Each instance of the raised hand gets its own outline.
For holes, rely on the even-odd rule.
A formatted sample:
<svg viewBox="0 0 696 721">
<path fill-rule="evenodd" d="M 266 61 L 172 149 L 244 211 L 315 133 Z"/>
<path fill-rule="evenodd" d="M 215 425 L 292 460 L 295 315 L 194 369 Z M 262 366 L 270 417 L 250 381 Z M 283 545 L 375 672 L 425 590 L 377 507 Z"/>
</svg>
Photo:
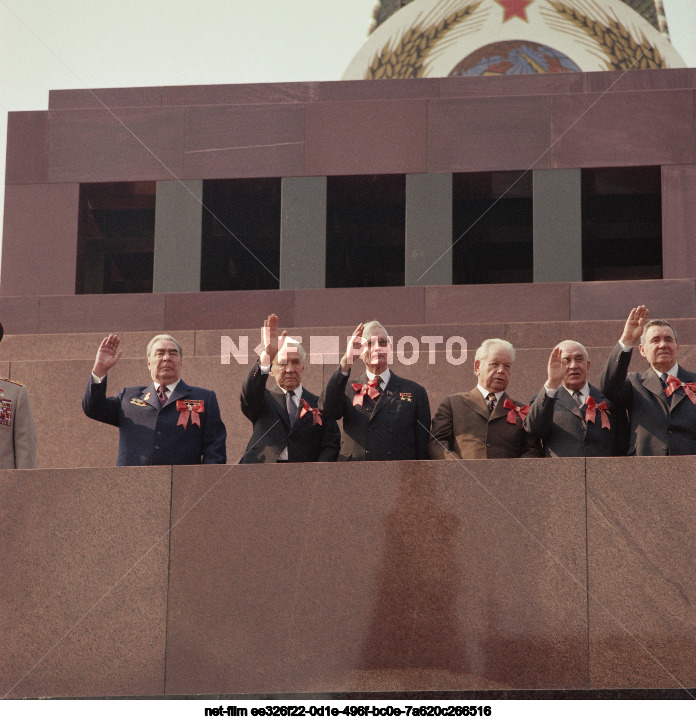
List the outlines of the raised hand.
<svg viewBox="0 0 696 721">
<path fill-rule="evenodd" d="M 642 335 L 644 326 L 648 318 L 649 312 L 645 305 L 641 305 L 632 309 L 626 322 L 623 333 L 620 340 L 624 345 L 631 346 L 635 345 L 639 340 Z"/>
<path fill-rule="evenodd" d="M 271 313 L 265 321 L 262 330 L 262 342 L 264 349 L 260 355 L 259 362 L 261 366 L 266 367 L 270 365 L 276 356 L 287 335 L 287 331 L 283 331 L 279 338 L 278 329 L 278 316 Z"/>
<path fill-rule="evenodd" d="M 562 358 L 562 351 L 560 347 L 555 347 L 552 351 L 548 363 L 548 377 L 545 386 L 550 389 L 556 389 L 561 385 L 566 374 L 567 364 L 563 363 Z"/>
<path fill-rule="evenodd" d="M 356 328 L 348 342 L 346 351 L 340 361 L 340 365 L 341 371 L 345 372 L 349 371 L 355 358 L 360 356 L 365 346 L 365 341 L 362 337 L 364 326 L 361 322 Z"/>
<path fill-rule="evenodd" d="M 116 334 L 111 334 L 103 339 L 98 349 L 93 370 L 94 375 L 99 378 L 106 376 L 108 372 L 119 360 L 123 352 L 120 347 L 120 339 Z"/>
</svg>

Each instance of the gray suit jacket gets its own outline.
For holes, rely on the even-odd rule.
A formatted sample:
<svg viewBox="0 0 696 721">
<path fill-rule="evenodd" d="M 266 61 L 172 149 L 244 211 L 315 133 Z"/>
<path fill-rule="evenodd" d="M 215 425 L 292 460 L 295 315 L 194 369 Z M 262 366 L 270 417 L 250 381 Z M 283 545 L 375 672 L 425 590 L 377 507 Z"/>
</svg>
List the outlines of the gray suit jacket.
<svg viewBox="0 0 696 721">
<path fill-rule="evenodd" d="M 696 404 L 692 403 L 682 387 L 675 392 L 670 405 L 658 377 L 651 367 L 642 373 L 627 372 L 632 352 L 623 352 L 617 343 L 609 358 L 600 379 L 600 388 L 608 398 L 627 407 L 630 420 L 630 435 L 628 455 L 681 455 L 696 454 Z M 678 378 L 686 382 L 696 382 L 696 374 L 679 367 Z"/>
<path fill-rule="evenodd" d="M 545 457 L 577 457 L 621 455 L 626 431 L 625 410 L 607 400 L 596 387 L 590 384 L 590 395 L 598 404 L 606 400 L 611 408 L 607 414 L 610 425 L 608 429 L 602 427 L 602 417 L 597 409 L 594 422 L 586 420 L 587 405 L 579 407 L 572 395 L 561 385 L 556 397 L 552 398 L 547 395 L 545 387 L 532 400 L 525 424 L 526 429 L 542 440 Z"/>
</svg>

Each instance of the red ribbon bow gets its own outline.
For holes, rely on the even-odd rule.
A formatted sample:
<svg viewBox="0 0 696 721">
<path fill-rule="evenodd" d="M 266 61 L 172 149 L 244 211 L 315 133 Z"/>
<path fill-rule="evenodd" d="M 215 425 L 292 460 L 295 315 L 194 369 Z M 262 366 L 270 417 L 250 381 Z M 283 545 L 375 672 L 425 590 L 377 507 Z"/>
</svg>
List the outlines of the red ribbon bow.
<svg viewBox="0 0 696 721">
<path fill-rule="evenodd" d="M 688 396 L 692 403 L 696 404 L 696 382 L 684 382 L 677 378 L 669 374 L 666 381 L 666 387 L 664 391 L 668 398 L 680 387 L 683 387 L 687 396 Z"/>
<path fill-rule="evenodd" d="M 380 395 L 380 391 L 377 386 L 378 384 L 376 377 L 366 383 L 368 384 L 353 383 L 352 386 L 356 393 L 353 399 L 353 406 L 362 405 L 366 394 L 373 400 Z"/>
<path fill-rule="evenodd" d="M 181 425 L 186 429 L 190 416 L 192 424 L 198 425 L 200 429 L 200 420 L 199 413 L 204 412 L 204 401 L 200 400 L 177 400 L 176 405 L 176 410 L 180 412 L 179 418 L 176 425 Z"/>
<path fill-rule="evenodd" d="M 509 409 L 507 416 L 507 422 L 516 425 L 517 415 L 523 423 L 529 411 L 529 405 L 517 406 L 507 397 L 503 403 L 503 407 Z"/>
<path fill-rule="evenodd" d="M 608 415 L 609 410 L 609 406 L 606 400 L 601 401 L 598 405 L 593 397 L 589 396 L 586 403 L 587 406 L 585 418 L 586 422 L 596 422 L 596 411 L 600 410 L 601 424 L 602 428 L 610 429 L 610 423 Z"/>
<path fill-rule="evenodd" d="M 310 411 L 313 415 L 313 425 L 323 425 L 320 409 L 316 408 L 312 408 L 305 399 L 301 399 L 301 403 L 302 407 L 299 415 L 301 419 L 302 417 Z"/>
</svg>

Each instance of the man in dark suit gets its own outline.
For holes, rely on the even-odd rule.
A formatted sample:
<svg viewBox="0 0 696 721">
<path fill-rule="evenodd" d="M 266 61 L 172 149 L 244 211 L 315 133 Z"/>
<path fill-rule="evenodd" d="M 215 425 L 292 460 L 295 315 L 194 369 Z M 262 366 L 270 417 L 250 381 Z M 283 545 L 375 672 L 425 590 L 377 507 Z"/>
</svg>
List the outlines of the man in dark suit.
<svg viewBox="0 0 696 721">
<path fill-rule="evenodd" d="M 648 309 L 642 305 L 631 310 L 620 341 L 611 353 L 600 379 L 600 388 L 608 398 L 627 407 L 630 420 L 630 437 L 628 455 L 677 455 L 696 454 L 696 374 L 678 366 L 677 359 L 679 345 L 676 332 L 669 322 L 662 320 L 648 320 Z M 640 339 L 639 351 L 649 364 L 649 368 L 642 373 L 627 373 L 633 346 Z"/>
<path fill-rule="evenodd" d="M 125 387 L 116 396 L 106 397 L 107 372 L 115 366 L 122 354 L 119 337 L 112 334 L 103 340 L 98 350 L 92 373 L 83 398 L 83 408 L 86 415 L 93 419 L 119 427 L 119 450 L 117 466 L 152 465 L 226 464 L 226 430 L 221 418 L 215 392 L 202 388 L 189 386 L 181 379 L 182 347 L 173 337 L 164 334 L 155 336 L 147 346 L 148 367 L 153 383 L 148 386 Z"/>
<path fill-rule="evenodd" d="M 288 337 L 286 330 L 278 337 L 278 317 L 272 313 L 264 323 L 263 340 L 264 349 L 258 360 L 251 368 L 242 386 L 241 399 L 241 410 L 253 425 L 252 436 L 240 463 L 255 463 L 335 461 L 340 447 L 340 432 L 335 421 L 327 418 L 318 409 L 318 397 L 302 386 L 301 378 L 304 371 L 305 351 L 299 343 Z M 265 387 L 270 375 L 273 379 L 272 388 Z"/>
<path fill-rule="evenodd" d="M 392 345 L 386 329 L 376 320 L 356 327 L 339 367 L 331 376 L 321 396 L 320 405 L 328 418 L 343 419 L 343 438 L 338 461 L 391 460 L 411 460 L 427 458 L 427 444 L 430 421 L 429 401 L 425 389 L 417 383 L 397 376 L 388 366 Z M 353 363 L 359 355 L 365 366 L 365 372 L 352 383 L 348 383 Z"/>
<path fill-rule="evenodd" d="M 477 386 L 470 391 L 447 396 L 440 405 L 433 419 L 431 437 L 427 448 L 430 459 L 472 459 L 495 458 L 540 457 L 542 453 L 540 444 L 523 426 L 528 407 L 510 399 L 506 392 L 515 355 L 514 347 L 508 342 L 501 339 L 486 339 L 476 351 L 474 366 L 474 373 L 478 379 Z"/>
<path fill-rule="evenodd" d="M 546 457 L 576 457 L 621 455 L 621 446 L 626 429 L 625 412 L 607 399 L 596 387 L 588 383 L 587 377 L 590 366 L 587 351 L 583 345 L 573 340 L 564 340 L 551 353 L 548 364 L 548 378 L 538 395 L 533 397 L 524 427 L 541 440 Z"/>
</svg>

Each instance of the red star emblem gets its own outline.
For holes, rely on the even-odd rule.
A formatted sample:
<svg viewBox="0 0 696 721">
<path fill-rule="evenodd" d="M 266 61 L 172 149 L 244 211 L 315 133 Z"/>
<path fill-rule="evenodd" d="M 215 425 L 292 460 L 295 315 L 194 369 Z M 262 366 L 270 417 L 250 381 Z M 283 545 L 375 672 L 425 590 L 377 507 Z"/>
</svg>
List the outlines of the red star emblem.
<svg viewBox="0 0 696 721">
<path fill-rule="evenodd" d="M 504 9 L 503 23 L 514 17 L 518 17 L 527 22 L 526 9 L 534 0 L 496 0 Z"/>
</svg>

